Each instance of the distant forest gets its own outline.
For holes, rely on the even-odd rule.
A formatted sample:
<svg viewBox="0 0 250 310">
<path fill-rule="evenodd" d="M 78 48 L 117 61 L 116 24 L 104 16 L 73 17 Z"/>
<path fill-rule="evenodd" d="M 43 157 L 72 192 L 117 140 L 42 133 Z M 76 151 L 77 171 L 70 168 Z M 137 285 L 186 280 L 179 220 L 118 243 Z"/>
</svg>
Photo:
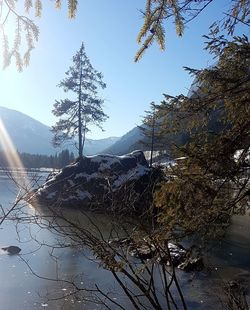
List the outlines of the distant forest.
<svg viewBox="0 0 250 310">
<path fill-rule="evenodd" d="M 48 156 L 48 155 L 31 154 L 27 153 L 20 153 L 18 152 L 20 158 L 25 168 L 61 168 L 75 160 L 75 157 L 72 151 L 70 154 L 69 150 L 66 149 L 57 154 Z M 6 154 L 2 151 L 0 151 L 0 167 L 7 168 L 5 167 L 10 167 L 10 165 L 8 161 L 8 158 L 6 158 Z"/>
</svg>

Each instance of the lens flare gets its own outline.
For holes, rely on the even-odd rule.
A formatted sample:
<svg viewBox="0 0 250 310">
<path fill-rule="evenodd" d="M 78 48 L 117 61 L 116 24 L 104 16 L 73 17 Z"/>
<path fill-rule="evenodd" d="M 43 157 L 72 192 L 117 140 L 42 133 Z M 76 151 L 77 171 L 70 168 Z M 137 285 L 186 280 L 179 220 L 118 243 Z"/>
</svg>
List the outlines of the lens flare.
<svg viewBox="0 0 250 310">
<path fill-rule="evenodd" d="M 6 162 L 7 162 L 10 169 L 9 171 L 9 175 L 18 186 L 21 195 L 21 190 L 22 188 L 22 193 L 26 190 L 27 192 L 28 184 L 28 179 L 27 175 L 26 170 L 23 165 L 18 153 L 8 133 L 3 122 L 0 117 L 0 143 Z M 22 177 L 20 179 L 20 172 Z"/>
<path fill-rule="evenodd" d="M 0 140 L 2 148 L 4 152 L 5 157 L 8 163 L 11 168 L 19 168 L 24 169 L 23 165 L 19 156 L 15 148 L 7 131 L 0 117 Z"/>
</svg>

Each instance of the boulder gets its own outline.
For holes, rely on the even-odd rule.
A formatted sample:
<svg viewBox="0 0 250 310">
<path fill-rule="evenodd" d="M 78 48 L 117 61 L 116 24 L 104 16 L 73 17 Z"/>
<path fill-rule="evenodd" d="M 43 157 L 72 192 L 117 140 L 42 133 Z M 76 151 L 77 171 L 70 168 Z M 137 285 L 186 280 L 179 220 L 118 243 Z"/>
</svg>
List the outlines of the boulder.
<svg viewBox="0 0 250 310">
<path fill-rule="evenodd" d="M 187 272 L 196 271 L 201 271 L 204 267 L 204 265 L 202 257 L 189 257 L 185 259 L 184 262 L 183 262 L 177 266 L 178 268 Z"/>
<path fill-rule="evenodd" d="M 128 249 L 128 253 L 132 256 L 138 258 L 142 260 L 145 260 L 153 258 L 156 250 L 154 244 L 142 243 L 141 244 L 135 245 L 136 244 L 131 244 Z"/>
<path fill-rule="evenodd" d="M 143 238 L 138 241 L 133 240 L 133 238 L 124 238 L 118 239 L 119 238 L 110 241 L 110 245 L 117 248 L 126 249 L 129 255 L 142 260 L 154 259 L 157 262 L 161 264 L 172 265 L 177 268 L 187 272 L 196 271 L 201 271 L 204 267 L 203 259 L 197 246 L 192 246 L 188 249 L 185 249 L 182 245 L 178 243 L 168 242 L 168 250 L 161 246 L 157 247 L 146 239 L 148 238 Z"/>
<path fill-rule="evenodd" d="M 121 205 L 128 205 L 132 202 L 140 203 L 140 196 L 148 185 L 150 178 L 150 169 L 142 151 L 135 151 L 123 156 L 103 155 L 99 155 L 88 157 L 84 157 L 76 162 L 65 167 L 57 173 L 48 178 L 46 182 L 29 197 L 29 202 L 41 204 L 58 205 L 103 207 L 105 204 L 110 206 L 110 208 L 114 207 L 116 201 Z M 129 192 L 126 196 L 126 191 Z"/>
<path fill-rule="evenodd" d="M 134 256 L 141 259 L 149 259 L 157 256 L 157 261 L 162 264 L 167 264 L 168 266 L 172 265 L 177 268 L 187 272 L 196 271 L 201 271 L 204 267 L 203 259 L 201 255 L 199 255 L 193 251 L 193 246 L 189 249 L 185 249 L 181 244 L 168 242 L 168 255 L 166 250 L 157 251 L 154 245 L 146 243 L 138 245 L 137 247 L 133 246 L 133 250 L 129 251 L 130 255 Z"/>
<path fill-rule="evenodd" d="M 185 259 L 187 251 L 182 245 L 175 243 L 173 243 L 169 242 L 168 245 L 169 252 L 171 257 L 171 262 L 175 267 L 179 265 L 181 261 L 182 262 Z"/>
<path fill-rule="evenodd" d="M 6 253 L 10 255 L 14 255 L 18 254 L 21 250 L 22 249 L 17 246 L 7 246 L 9 247 L 5 247 L 1 248 L 2 250 L 6 252 Z"/>
<path fill-rule="evenodd" d="M 200 249 L 200 248 L 194 245 L 193 244 L 186 252 L 186 254 L 183 261 L 178 265 L 178 268 L 188 272 L 195 271 L 200 271 L 204 268 L 204 264 Z"/>
</svg>

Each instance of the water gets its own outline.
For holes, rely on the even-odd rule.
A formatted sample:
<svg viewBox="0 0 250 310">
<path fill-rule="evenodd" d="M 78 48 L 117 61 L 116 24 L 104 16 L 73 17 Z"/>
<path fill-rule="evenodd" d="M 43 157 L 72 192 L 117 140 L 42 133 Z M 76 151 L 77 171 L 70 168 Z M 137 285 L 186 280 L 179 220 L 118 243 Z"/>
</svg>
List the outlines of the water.
<svg viewBox="0 0 250 310">
<path fill-rule="evenodd" d="M 89 288 L 97 282 L 106 287 L 112 286 L 113 282 L 108 271 L 99 268 L 97 263 L 87 259 L 92 255 L 83 249 L 66 248 L 52 251 L 52 247 L 44 246 L 40 248 L 35 239 L 47 245 L 55 243 L 55 235 L 46 229 L 42 229 L 31 223 L 23 221 L 17 227 L 13 221 L 5 221 L 0 228 L 0 246 L 17 245 L 22 249 L 21 256 L 10 256 L 0 250 L 0 273 L 1 277 L 0 288 L 0 309 L 10 310 L 23 309 L 83 309 L 82 301 L 75 302 L 71 297 L 62 297 L 70 292 L 70 288 L 65 282 L 47 280 L 43 278 L 58 279 L 68 279 L 75 276 L 78 276 L 77 282 L 80 286 Z M 9 209 L 14 203 L 17 191 L 13 182 L 4 176 L 0 181 L 0 191 L 1 203 L 5 210 Z M 96 216 L 95 220 L 105 233 L 109 226 L 105 217 Z M 33 215 L 35 210 L 23 205 L 21 212 L 16 215 L 26 217 L 26 214 Z M 101 306 L 91 303 L 85 302 L 84 309 L 99 309 Z M 60 300 L 48 302 L 48 298 L 56 298 Z M 84 226 L 89 225 L 88 220 L 83 217 L 85 220 Z M 69 216 L 72 216 L 74 212 L 69 212 Z M 90 294 L 86 293 L 87 299 Z M 33 275 L 34 271 L 38 276 Z M 28 261 L 27 265 L 24 261 Z"/>
<path fill-rule="evenodd" d="M 13 221 L 5 221 L 0 227 L 0 247 L 11 245 L 18 245 L 22 250 L 19 256 L 9 256 L 0 250 L 0 309 L 8 310 L 53 309 L 63 309 L 67 310 L 76 309 L 104 309 L 103 305 L 87 301 L 92 297 L 89 292 L 81 291 L 81 299 L 75 301 L 70 294 L 73 290 L 71 286 L 64 282 L 48 280 L 49 279 L 74 279 L 80 288 L 92 289 L 96 283 L 107 291 L 112 291 L 111 297 L 125 305 L 126 300 L 110 272 L 102 268 L 88 250 L 83 247 L 74 247 L 70 246 L 62 249 L 54 249 L 48 246 L 39 246 L 35 239 L 47 245 L 52 245 L 63 237 L 60 233 L 57 237 L 53 232 L 24 220 L 27 214 L 31 216 L 35 214 L 35 210 L 27 206 L 22 206 L 22 212 L 12 216 L 22 216 L 23 218 L 20 224 L 16 226 Z M 194 274 L 178 271 L 178 276 L 190 309 L 223 309 L 219 302 L 221 297 L 221 285 L 230 279 L 239 279 L 247 286 L 250 280 L 250 216 L 242 217 L 238 216 L 233 219 L 233 224 L 222 241 L 212 247 L 205 259 L 210 268 L 208 272 Z M 96 223 L 104 237 L 108 237 L 112 224 L 112 218 L 103 215 L 87 213 L 87 217 L 76 210 L 66 210 L 68 219 L 77 219 L 82 228 L 90 228 L 92 220 Z M 3 174 L 0 177 L 0 202 L 6 211 L 12 206 L 16 196 L 17 190 L 13 182 Z M 46 175 L 42 175 L 41 181 L 45 179 Z M 87 300 L 82 300 L 83 295 Z M 64 242 L 69 244 L 65 238 Z"/>
</svg>

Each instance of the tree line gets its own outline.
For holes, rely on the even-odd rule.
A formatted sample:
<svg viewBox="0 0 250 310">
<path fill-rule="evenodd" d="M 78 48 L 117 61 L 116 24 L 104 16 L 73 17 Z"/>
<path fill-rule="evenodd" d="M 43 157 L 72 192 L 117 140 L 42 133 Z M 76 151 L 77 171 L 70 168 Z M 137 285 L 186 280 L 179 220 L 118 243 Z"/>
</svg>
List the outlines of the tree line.
<svg viewBox="0 0 250 310">
<path fill-rule="evenodd" d="M 53 155 L 30 154 L 24 152 L 18 153 L 21 160 L 25 168 L 53 168 L 58 169 L 63 167 L 69 164 L 75 160 L 75 158 L 74 154 L 67 149 L 63 150 L 57 154 Z M 4 168 L 6 168 L 10 167 L 10 166 L 6 157 L 5 153 L 2 150 L 0 153 L 0 166 Z"/>
</svg>

